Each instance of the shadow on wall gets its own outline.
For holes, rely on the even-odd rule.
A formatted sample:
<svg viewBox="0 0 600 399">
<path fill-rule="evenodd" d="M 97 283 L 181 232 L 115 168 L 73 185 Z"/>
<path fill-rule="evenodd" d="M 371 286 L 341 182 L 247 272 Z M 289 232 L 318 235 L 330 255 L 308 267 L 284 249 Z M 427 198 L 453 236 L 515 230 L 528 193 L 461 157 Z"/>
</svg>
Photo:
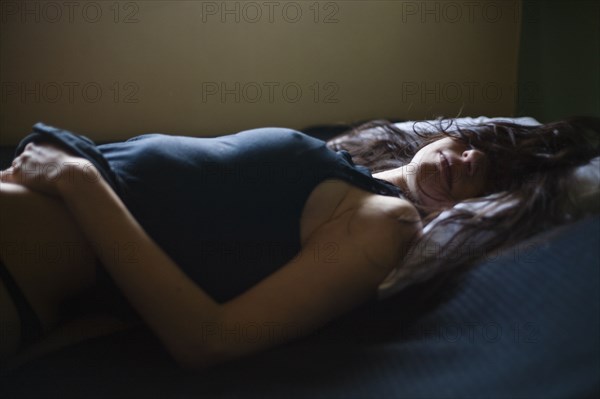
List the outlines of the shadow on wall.
<svg viewBox="0 0 600 399">
<path fill-rule="evenodd" d="M 143 133 L 158 132 L 196 136 L 221 135 L 255 127 L 281 126 L 299 129 L 314 124 L 345 123 L 391 116 L 412 120 L 461 115 L 512 116 L 515 106 L 520 0 L 444 1 L 330 1 L 236 2 L 230 1 L 30 2 L 2 1 L 0 46 L 2 95 L 0 114 L 0 145 L 14 145 L 39 121 L 88 136 L 96 142 L 121 140 Z"/>
</svg>

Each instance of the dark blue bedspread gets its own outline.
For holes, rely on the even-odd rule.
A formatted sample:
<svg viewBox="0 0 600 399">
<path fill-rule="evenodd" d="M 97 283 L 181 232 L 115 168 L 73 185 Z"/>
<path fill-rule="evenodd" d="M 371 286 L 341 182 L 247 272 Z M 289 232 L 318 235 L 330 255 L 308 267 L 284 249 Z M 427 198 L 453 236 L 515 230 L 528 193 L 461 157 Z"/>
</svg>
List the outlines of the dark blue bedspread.
<svg viewBox="0 0 600 399">
<path fill-rule="evenodd" d="M 592 398 L 600 396 L 600 253 L 600 217 L 594 217 L 553 231 L 505 252 L 503 256 L 488 260 L 467 273 L 464 280 L 440 293 L 436 300 L 417 301 L 422 286 L 415 286 L 384 302 L 367 304 L 310 336 L 290 344 L 213 369 L 200 376 L 179 372 L 154 338 L 141 330 L 128 332 L 93 340 L 37 361 L 0 379 L 0 397 L 57 397 L 230 398 L 234 397 L 363 398 Z"/>
</svg>

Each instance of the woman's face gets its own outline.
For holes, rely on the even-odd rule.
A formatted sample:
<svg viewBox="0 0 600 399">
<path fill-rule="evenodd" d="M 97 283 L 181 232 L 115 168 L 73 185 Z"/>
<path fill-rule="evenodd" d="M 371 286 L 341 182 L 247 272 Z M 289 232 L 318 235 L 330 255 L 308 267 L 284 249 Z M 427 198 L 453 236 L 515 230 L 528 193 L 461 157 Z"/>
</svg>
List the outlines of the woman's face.
<svg viewBox="0 0 600 399">
<path fill-rule="evenodd" d="M 485 154 L 457 140 L 447 137 L 429 144 L 417 152 L 408 167 L 406 181 L 410 191 L 423 205 L 435 207 L 449 207 L 463 200 L 480 196 L 484 194 L 487 184 L 488 167 L 490 167 L 489 160 Z"/>
</svg>

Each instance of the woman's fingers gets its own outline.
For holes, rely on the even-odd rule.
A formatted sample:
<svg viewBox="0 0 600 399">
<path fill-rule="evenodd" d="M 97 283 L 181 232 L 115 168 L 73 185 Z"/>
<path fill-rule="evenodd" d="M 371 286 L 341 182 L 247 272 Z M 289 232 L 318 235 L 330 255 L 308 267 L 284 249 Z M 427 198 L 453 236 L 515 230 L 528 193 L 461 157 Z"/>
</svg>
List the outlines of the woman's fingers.
<svg viewBox="0 0 600 399">
<path fill-rule="evenodd" d="M 22 153 L 17 156 L 12 162 L 11 167 L 1 172 L 0 177 L 0 181 L 7 183 L 14 183 L 23 185 L 35 190 L 46 192 L 51 192 L 55 191 L 54 185 L 59 177 L 62 168 L 62 164 L 67 158 L 64 152 L 52 146 L 38 146 L 33 143 L 28 143 L 25 147 Z"/>
<path fill-rule="evenodd" d="M 0 182 L 21 184 L 31 189 L 48 194 L 58 194 L 59 184 L 67 179 L 74 179 L 78 177 L 83 177 L 87 179 L 98 178 L 98 174 L 93 164 L 84 158 L 74 156 L 57 145 L 50 143 L 28 143 L 21 154 L 14 159 L 10 168 L 0 172 Z"/>
</svg>

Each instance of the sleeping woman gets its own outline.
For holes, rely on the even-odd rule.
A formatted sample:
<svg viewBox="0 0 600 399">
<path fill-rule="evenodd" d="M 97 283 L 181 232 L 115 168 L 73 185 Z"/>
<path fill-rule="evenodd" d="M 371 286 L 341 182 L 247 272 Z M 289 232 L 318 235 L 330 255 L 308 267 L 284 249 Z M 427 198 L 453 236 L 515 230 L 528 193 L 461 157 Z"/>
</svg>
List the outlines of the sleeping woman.
<svg viewBox="0 0 600 399">
<path fill-rule="evenodd" d="M 86 137 L 40 123 L 20 143 L 11 167 L 1 172 L 0 199 L 0 364 L 11 365 L 88 337 L 137 326 L 150 329 L 177 365 L 189 370 L 202 369 L 278 345 L 314 331 L 331 320 L 376 297 L 378 288 L 385 278 L 401 270 L 407 281 L 422 268 L 435 267 L 434 275 L 452 274 L 477 260 L 470 252 L 432 266 L 426 262 L 405 264 L 406 255 L 432 233 L 422 229 L 441 212 L 460 203 L 493 196 L 499 211 L 488 213 L 463 209 L 452 216 L 466 238 L 485 230 L 494 233 L 480 243 L 486 251 L 517 242 L 544 229 L 569 220 L 560 207 L 570 171 L 600 155 L 600 119 L 581 117 L 538 126 L 526 126 L 505 122 L 490 122 L 461 128 L 439 122 L 436 134 L 402 130 L 387 121 L 372 121 L 326 142 L 287 128 L 261 128 L 208 139 L 148 133 L 123 142 L 96 145 Z M 252 327 L 252 340 L 231 333 Z"/>
</svg>

